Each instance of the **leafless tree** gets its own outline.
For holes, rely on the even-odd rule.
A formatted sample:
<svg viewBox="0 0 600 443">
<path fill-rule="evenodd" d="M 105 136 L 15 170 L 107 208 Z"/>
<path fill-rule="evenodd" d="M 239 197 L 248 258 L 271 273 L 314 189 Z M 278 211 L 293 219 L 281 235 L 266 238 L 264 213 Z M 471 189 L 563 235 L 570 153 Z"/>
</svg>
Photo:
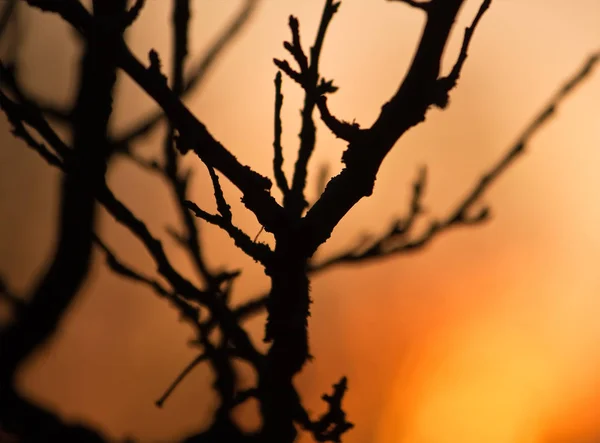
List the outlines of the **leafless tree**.
<svg viewBox="0 0 600 443">
<path fill-rule="evenodd" d="M 210 365 L 216 376 L 214 387 L 221 401 L 208 428 L 183 440 L 191 442 L 293 442 L 299 427 L 311 433 L 315 441 L 339 441 L 352 426 L 341 405 L 348 384 L 345 376 L 333 384 L 332 392 L 323 396 L 325 411 L 317 417 L 309 415 L 292 381 L 310 358 L 307 324 L 310 302 L 309 277 L 339 264 L 364 262 L 416 250 L 450 228 L 478 224 L 488 220 L 490 211 L 480 200 L 487 189 L 523 153 L 531 136 L 550 118 L 559 102 L 586 77 L 600 56 L 594 53 L 560 90 L 499 160 L 488 169 L 446 217 L 428 220 L 426 229 L 415 231 L 416 221 L 426 219 L 421 205 L 427 177 L 425 169 L 419 171 L 405 218 L 394 220 L 383 235 L 316 262 L 312 256 L 329 238 L 334 228 L 359 200 L 370 196 L 381 164 L 402 135 L 423 121 L 430 107 L 447 108 L 450 94 L 458 82 L 475 31 L 492 2 L 483 0 L 470 26 L 465 29 L 463 42 L 451 72 L 441 73 L 441 61 L 451 31 L 464 0 L 397 0 L 426 15 L 423 31 L 408 72 L 370 127 L 362 127 L 333 115 L 326 100 L 338 87 L 321 73 L 319 62 L 327 30 L 342 2 L 326 0 L 317 34 L 309 49 L 301 42 L 300 24 L 295 17 L 289 17 L 290 41 L 283 43 L 290 60 L 276 60 L 273 160 L 273 181 L 283 196 L 280 202 L 272 195 L 272 180 L 241 164 L 184 105 L 181 98 L 192 93 L 215 61 L 249 19 L 260 0 L 247 0 L 212 48 L 187 68 L 190 13 L 190 0 L 172 0 L 172 63 L 168 74 L 163 70 L 158 52 L 150 51 L 147 62 L 138 60 L 130 50 L 123 35 L 143 11 L 145 1 L 93 0 L 91 12 L 77 0 L 12 0 L 5 3 L 0 20 L 0 36 L 5 34 L 11 14 L 23 6 L 58 15 L 83 39 L 85 49 L 81 58 L 77 98 L 71 109 L 62 109 L 29 94 L 21 83 L 14 53 L 0 63 L 0 106 L 13 127 L 13 135 L 63 173 L 56 248 L 50 265 L 29 295 L 15 294 L 4 280 L 0 281 L 0 295 L 12 308 L 13 318 L 0 332 L 0 420 L 4 429 L 19 441 L 101 442 L 107 439 L 92 427 L 66 423 L 56 414 L 21 396 L 15 386 L 15 377 L 24 361 L 47 343 L 75 299 L 89 271 L 93 247 L 103 250 L 107 265 L 118 275 L 144 285 L 168 301 L 196 331 L 197 356 L 156 403 L 160 406 L 185 375 L 200 363 Z M 190 256 L 203 284 L 195 286 L 167 257 L 161 240 L 111 190 L 104 178 L 113 158 L 123 155 L 163 179 L 172 194 L 183 225 L 181 231 L 170 234 Z M 269 292 L 234 308 L 230 302 L 232 286 L 240 271 L 216 271 L 207 265 L 198 219 L 221 228 L 244 253 L 262 265 L 271 283 Z M 162 108 L 119 136 L 108 132 L 114 86 L 119 73 L 124 72 Z M 323 174 L 320 197 L 310 204 L 306 195 L 308 165 L 316 146 L 315 120 L 318 116 L 335 136 L 347 142 L 342 171 L 328 182 Z M 99 204 L 143 244 L 155 262 L 160 279 L 122 261 L 102 237 L 95 224 Z M 283 173 L 282 124 L 282 76 L 291 78 L 304 91 L 300 141 L 292 178 Z M 187 153 L 205 164 L 211 179 L 218 213 L 208 213 L 188 198 L 189 175 L 180 164 Z M 241 191 L 243 204 L 275 240 L 273 249 L 233 224 L 232 212 L 219 181 L 225 178 Z M 152 132 L 164 118 L 169 122 L 161 158 L 151 161 L 139 156 L 131 144 Z M 231 409 L 253 397 L 259 402 L 262 427 L 256 434 L 244 433 L 231 418 Z M 264 339 L 269 345 L 265 354 L 255 347 L 243 325 L 247 319 L 264 310 L 268 313 Z M 257 386 L 240 391 L 233 362 L 236 358 L 252 366 L 258 374 Z M 61 138 L 57 125 L 71 129 L 72 141 Z M 201 308 L 210 315 L 200 316 Z"/>
</svg>

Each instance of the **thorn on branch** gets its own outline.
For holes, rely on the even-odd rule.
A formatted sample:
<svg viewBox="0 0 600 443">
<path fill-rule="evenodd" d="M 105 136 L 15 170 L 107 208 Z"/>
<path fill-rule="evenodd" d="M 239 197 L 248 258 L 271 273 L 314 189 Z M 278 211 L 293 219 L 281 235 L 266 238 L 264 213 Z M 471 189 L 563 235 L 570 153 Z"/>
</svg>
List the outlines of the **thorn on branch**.
<svg viewBox="0 0 600 443">
<path fill-rule="evenodd" d="M 162 72 L 162 66 L 161 61 L 159 55 L 157 51 L 153 49 L 150 49 L 148 57 L 149 55 L 150 66 L 148 67 L 148 71 L 165 83 L 167 83 L 167 78 Z"/>
<path fill-rule="evenodd" d="M 337 86 L 333 85 L 333 80 L 329 80 L 327 81 L 323 78 L 322 77 L 317 87 L 316 93 L 320 96 L 327 94 L 335 93 L 339 88 Z"/>
<path fill-rule="evenodd" d="M 254 238 L 253 241 L 256 243 L 259 237 L 264 230 L 264 226 L 261 226 L 260 230 L 258 232 Z"/>
</svg>

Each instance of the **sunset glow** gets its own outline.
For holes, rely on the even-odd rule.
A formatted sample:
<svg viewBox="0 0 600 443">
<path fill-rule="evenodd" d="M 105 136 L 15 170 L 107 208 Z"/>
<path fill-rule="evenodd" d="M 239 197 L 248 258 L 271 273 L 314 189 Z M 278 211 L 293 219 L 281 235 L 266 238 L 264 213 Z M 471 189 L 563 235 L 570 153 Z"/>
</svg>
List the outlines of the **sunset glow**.
<svg viewBox="0 0 600 443">
<path fill-rule="evenodd" d="M 566 101 L 551 122 L 533 140 L 526 153 L 482 199 L 494 214 L 489 224 L 450 230 L 419 252 L 358 267 L 338 268 L 314 279 L 310 337 L 314 359 L 296 380 L 308 409 L 316 414 L 324 408 L 320 398 L 343 374 L 348 376 L 347 414 L 355 426 L 344 443 L 579 443 L 600 438 L 600 258 L 600 70 Z M 425 122 L 401 139 L 382 168 L 373 197 L 359 202 L 318 255 L 322 257 L 356 241 L 361 234 L 384 231 L 393 218 L 406 213 L 411 185 L 421 165 L 428 164 L 427 217 L 443 217 L 501 155 L 557 89 L 600 44 L 600 2 L 548 0 L 495 0 L 474 38 L 467 64 L 447 111 L 431 110 Z M 197 369 L 160 410 L 153 403 L 195 352 L 186 345 L 192 334 L 169 307 L 146 290 L 116 277 L 99 260 L 91 280 L 46 354 L 33 359 L 20 378 L 24 392 L 60 411 L 66 417 L 93 423 L 115 438 L 134 436 L 142 441 L 166 441 L 205 424 L 216 401 L 210 392 L 211 376 L 207 368 Z M 240 159 L 265 175 L 270 174 L 272 158 L 274 57 L 282 57 L 289 13 L 299 16 L 305 46 L 312 40 L 322 7 L 322 0 L 263 0 L 251 24 L 212 71 L 200 91 L 186 102 L 219 141 Z M 399 85 L 412 56 L 424 20 L 420 12 L 400 3 L 369 0 L 344 0 L 326 41 L 321 71 L 341 88 L 328 102 L 338 117 L 368 126 Z M 0 200 L 2 243 L 0 270 L 14 277 L 16 287 L 29 288 L 31 276 L 40 270 L 51 248 L 58 176 L 19 143 L 7 138 L 8 125 L 2 116 L 0 160 Z M 35 13 L 25 49 L 29 84 L 57 101 L 70 97 L 71 58 L 78 48 L 60 44 L 71 36 L 58 21 Z M 162 182 L 124 161 L 114 166 L 108 181 L 159 237 L 168 238 L 164 228 L 178 224 Z M 224 234 L 205 228 L 210 263 L 245 270 L 236 287 L 236 301 L 259 294 L 268 282 L 261 268 L 239 253 Z M 153 0 L 130 35 L 131 46 L 140 59 L 153 47 L 169 62 L 167 23 L 170 2 Z M 200 54 L 241 2 L 194 1 L 193 53 Z M 296 154 L 302 93 L 290 79 L 284 79 L 283 141 L 286 173 L 291 173 Z M 124 77 L 116 104 L 117 132 L 143 116 L 154 105 Z M 152 272 L 156 269 L 141 247 L 107 215 L 101 225 L 110 243 L 121 248 L 128 261 Z M 336 175 L 345 146 L 319 125 L 318 144 L 309 178 L 312 197 L 317 168 L 327 162 Z M 236 222 L 253 237 L 261 226 L 240 204 L 238 192 L 226 182 Z M 194 201 L 209 208 L 213 205 L 204 168 L 190 157 L 185 163 L 197 170 L 193 188 Z M 468 1 L 453 36 L 444 65 L 451 66 L 466 27 L 480 3 Z M 167 252 L 185 272 L 190 264 L 173 243 L 166 243 Z M 158 150 L 158 135 L 137 149 L 148 157 Z M 252 321 L 252 337 L 260 344 L 264 317 Z M 16 195 L 13 190 L 25 175 L 38 178 Z M 35 239 L 10 240 L 27 227 Z M 53 56 L 61 56 L 48 74 L 44 70 Z"/>
</svg>

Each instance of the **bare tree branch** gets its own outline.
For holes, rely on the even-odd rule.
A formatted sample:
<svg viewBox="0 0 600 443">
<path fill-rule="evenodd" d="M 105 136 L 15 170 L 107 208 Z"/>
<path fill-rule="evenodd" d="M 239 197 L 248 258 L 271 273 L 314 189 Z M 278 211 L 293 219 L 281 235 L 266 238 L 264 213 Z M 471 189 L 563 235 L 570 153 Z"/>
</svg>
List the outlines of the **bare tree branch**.
<svg viewBox="0 0 600 443">
<path fill-rule="evenodd" d="M 211 214 L 201 209 L 194 203 L 190 201 L 186 201 L 187 207 L 193 212 L 195 216 L 223 229 L 234 241 L 235 245 L 255 260 L 261 263 L 266 264 L 272 260 L 270 248 L 266 244 L 254 242 L 247 234 L 237 227 L 229 220 L 221 215 L 217 215 Z"/>
<path fill-rule="evenodd" d="M 302 111 L 302 122 L 300 134 L 300 144 L 291 187 L 290 191 L 284 201 L 284 207 L 296 216 L 300 216 L 308 204 L 304 195 L 308 164 L 314 150 L 316 141 L 316 129 L 313 118 L 313 112 L 320 95 L 337 90 L 331 83 L 323 82 L 319 83 L 320 78 L 319 69 L 319 61 L 326 32 L 333 17 L 340 5 L 340 1 L 326 0 L 315 42 L 310 51 L 310 63 L 300 43 L 299 25 L 298 20 L 290 15 L 289 24 L 292 34 L 292 42 L 285 42 L 284 47 L 293 56 L 299 67 L 299 71 L 295 71 L 289 66 L 288 62 L 275 59 L 275 64 L 291 78 L 301 85 L 305 92 L 305 99 Z"/>
<path fill-rule="evenodd" d="M 351 142 L 355 141 L 360 135 L 360 126 L 356 123 L 349 123 L 338 119 L 333 115 L 331 113 L 327 105 L 327 98 L 325 95 L 321 95 L 317 101 L 317 105 L 320 112 L 321 119 L 335 136 L 346 141 Z"/>
<path fill-rule="evenodd" d="M 119 59 L 124 70 L 149 94 L 161 105 L 169 117 L 176 125 L 180 135 L 178 145 L 183 153 L 192 148 L 203 162 L 223 173 L 244 194 L 243 201 L 250 210 L 256 215 L 259 222 L 270 232 L 277 231 L 283 217 L 282 209 L 270 194 L 271 181 L 267 178 L 260 175 L 248 167 L 240 164 L 237 159 L 218 142 L 213 137 L 202 123 L 198 121 L 183 103 L 173 95 L 167 85 L 156 80 L 154 76 L 144 68 L 127 48 L 123 46 Z"/>
<path fill-rule="evenodd" d="M 334 228 L 344 215 L 362 198 L 371 195 L 376 175 L 383 160 L 402 134 L 412 127 L 424 120 L 428 108 L 436 102 L 437 81 L 439 77 L 441 58 L 451 29 L 463 1 L 459 0 L 446 0 L 442 2 L 432 2 L 428 10 L 427 19 L 423 33 L 411 66 L 397 93 L 383 107 L 381 113 L 371 128 L 361 132 L 361 136 L 349 144 L 348 148 L 343 155 L 344 169 L 339 175 L 331 179 L 322 195 L 305 216 L 303 226 L 307 255 L 311 256 L 321 243 L 327 240 Z"/>
<path fill-rule="evenodd" d="M 126 226 L 145 246 L 155 260 L 159 271 L 174 287 L 178 294 L 189 300 L 195 301 L 206 305 L 224 324 L 224 329 L 229 331 L 230 336 L 234 337 L 241 355 L 254 361 L 261 358 L 250 342 L 245 332 L 241 330 L 227 307 L 223 305 L 213 293 L 201 291 L 193 286 L 190 282 L 182 277 L 171 265 L 165 254 L 161 242 L 153 237 L 144 223 L 140 220 L 124 205 L 115 197 L 106 186 L 96 190 L 98 199 L 115 218 L 119 222 Z M 42 134 L 48 143 L 60 140 L 50 127 L 48 138 Z M 85 189 L 89 184 L 85 176 L 77 175 L 79 187 Z M 65 170 L 69 175 L 72 163 L 67 156 L 67 161 L 63 163 Z M 49 128 L 46 122 L 42 126 Z M 53 148 L 57 148 L 52 144 Z"/>
<path fill-rule="evenodd" d="M 548 120 L 555 113 L 556 109 L 568 95 L 590 75 L 593 69 L 600 59 L 600 51 L 589 57 L 586 61 L 577 71 L 557 92 L 550 101 L 518 137 L 517 141 L 481 178 L 468 194 L 457 204 L 456 209 L 443 219 L 431 220 L 428 224 L 428 228 L 422 233 L 412 237 L 410 235 L 415 219 L 422 213 L 421 208 L 422 191 L 425 185 L 425 174 L 421 175 L 414 185 L 414 190 L 409 214 L 405 220 L 398 220 L 393 222 L 391 228 L 382 236 L 365 247 L 364 242 L 343 252 L 311 265 L 311 273 L 321 272 L 333 266 L 343 264 L 355 264 L 414 251 L 423 247 L 440 234 L 453 227 L 461 225 L 467 226 L 484 222 L 489 219 L 490 212 L 486 205 L 473 215 L 468 215 L 474 211 L 483 194 L 508 168 L 524 152 L 527 145 L 535 134 Z"/>
<path fill-rule="evenodd" d="M 170 123 L 164 143 L 164 165 L 160 170 L 170 186 L 173 193 L 184 228 L 184 234 L 178 237 L 191 257 L 197 272 L 209 289 L 218 290 L 219 283 L 210 271 L 203 256 L 200 240 L 200 230 L 185 203 L 188 198 L 188 186 L 191 172 L 183 174 L 181 172 L 179 157 L 175 147 L 176 139 L 175 129 Z M 174 93 L 181 97 L 185 91 L 184 76 L 185 64 L 188 53 L 189 30 L 191 13 L 189 0 L 174 0 L 174 5 L 172 17 L 173 29 L 173 61 L 171 77 L 172 86 Z"/>
<path fill-rule="evenodd" d="M 44 144 L 37 142 L 35 138 L 24 124 L 28 120 L 25 108 L 11 100 L 4 93 L 0 91 L 0 109 L 4 110 L 12 126 L 12 134 L 17 138 L 21 139 L 31 148 L 52 166 L 63 168 L 62 160 Z"/>
<path fill-rule="evenodd" d="M 158 296 L 167 300 L 179 311 L 183 319 L 198 327 L 199 312 L 198 308 L 182 298 L 175 292 L 166 288 L 156 280 L 146 276 L 120 261 L 115 254 L 98 236 L 94 235 L 94 239 L 96 243 L 104 252 L 106 256 L 106 264 L 115 274 L 147 286 L 153 290 Z"/>
<path fill-rule="evenodd" d="M 298 425 L 310 432 L 315 440 L 338 442 L 351 427 L 341 404 L 348 385 L 345 377 L 333 386 L 333 394 L 323 396 L 328 410 L 314 421 L 303 406 L 293 381 L 310 357 L 307 323 L 311 305 L 309 276 L 343 263 L 361 262 L 418 249 L 450 227 L 479 224 L 489 217 L 489 208 L 479 207 L 484 191 L 513 163 L 535 132 L 547 121 L 563 98 L 587 76 L 600 57 L 596 53 L 525 130 L 514 146 L 481 179 L 446 217 L 430 219 L 424 231 L 415 233 L 418 220 L 424 219 L 423 202 L 427 171 L 423 168 L 413 185 L 413 191 L 406 217 L 394 221 L 385 233 L 320 262 L 311 261 L 314 253 L 328 238 L 337 224 L 358 201 L 372 193 L 374 182 L 383 160 L 404 132 L 423 121 L 431 106 L 445 107 L 466 60 L 472 36 L 492 0 L 484 0 L 466 33 L 452 71 L 444 78 L 439 70 L 448 39 L 464 0 L 395 0 L 426 12 L 424 30 L 408 72 L 372 126 L 365 129 L 332 115 L 326 98 L 338 88 L 319 73 L 319 62 L 327 30 L 341 2 L 326 0 L 313 46 L 305 53 L 301 43 L 299 21 L 293 16 L 288 20 L 292 38 L 283 45 L 294 61 L 274 60 L 280 71 L 275 78 L 275 96 L 273 176 L 284 197 L 281 206 L 270 193 L 271 180 L 239 162 L 183 104 L 182 97 L 203 79 L 210 66 L 247 21 L 259 0 L 246 0 L 240 12 L 187 80 L 185 76 L 191 13 L 191 0 L 173 0 L 173 63 L 164 73 L 158 52 L 150 50 L 148 68 L 137 59 L 124 42 L 123 31 L 139 17 L 145 1 L 136 0 L 130 8 L 121 0 L 119 11 L 98 14 L 108 3 L 94 0 L 92 14 L 77 0 L 24 0 L 30 5 L 59 15 L 84 37 L 87 58 L 94 49 L 107 59 L 99 67 L 100 87 L 95 89 L 86 57 L 76 112 L 64 112 L 29 96 L 17 81 L 15 64 L 0 68 L 3 75 L 0 105 L 12 124 L 16 136 L 64 173 L 65 181 L 59 250 L 41 288 L 57 294 L 52 300 L 35 297 L 18 312 L 15 328 L 0 336 L 3 359 L 0 374 L 0 418 L 9 417 L 11 428 L 29 442 L 46 436 L 57 441 L 105 441 L 92 429 L 79 430 L 20 398 L 12 389 L 16 366 L 52 334 L 86 274 L 93 241 L 104 251 L 107 265 L 115 274 L 146 286 L 170 302 L 197 333 L 191 344 L 198 348 L 198 356 L 178 375 L 157 403 L 159 407 L 195 366 L 205 361 L 214 373 L 214 386 L 220 400 L 208 429 L 186 438 L 185 442 L 290 443 L 296 439 Z M 117 148 L 134 162 L 164 178 L 176 202 L 183 226 L 166 230 L 190 256 L 203 283 L 197 286 L 179 271 L 168 258 L 161 239 L 111 191 L 103 179 L 109 158 Z M 234 308 L 230 306 L 230 296 L 237 272 L 214 272 L 205 262 L 199 228 L 192 214 L 225 230 L 243 252 L 263 265 L 271 284 L 269 291 Z M 110 93 L 119 66 L 161 107 L 161 111 L 125 133 L 124 138 L 109 138 L 106 129 L 111 110 Z M 123 262 L 93 231 L 93 213 L 97 201 L 142 244 L 156 265 L 156 275 L 148 275 Z M 315 107 L 331 133 L 349 143 L 342 158 L 345 168 L 327 183 L 328 172 L 322 169 L 316 185 L 319 197 L 306 214 L 307 170 L 316 145 Z M 281 70 L 304 89 L 299 149 L 292 179 L 288 182 L 283 171 Z M 254 239 L 233 224 L 233 215 L 222 188 L 220 173 L 243 193 L 243 203 L 275 238 L 274 249 Z M 207 213 L 189 200 L 190 172 L 182 170 L 180 155 L 192 150 L 207 167 L 215 196 L 216 214 Z M 161 159 L 145 160 L 128 148 L 131 142 L 149 132 L 161 119 L 163 114 L 170 120 Z M 231 410 L 253 396 L 259 401 L 262 429 L 247 435 L 232 421 Z M 257 350 L 242 323 L 265 308 L 267 312 L 264 341 L 270 344 L 265 354 Z M 257 386 L 241 391 L 233 359 L 242 359 L 257 371 Z M 75 127 L 73 149 L 67 146 L 45 120 L 53 114 Z M 40 421 L 39 431 L 25 430 L 21 419 Z M 9 365 L 4 366 L 4 347 L 15 342 L 18 350 L 9 352 Z M 83 206 L 84 223 L 75 226 L 75 219 Z M 208 310 L 208 317 L 200 319 L 200 308 Z M 10 293 L 0 281 L 0 293 Z M 93 115 L 91 103 L 98 107 Z"/>
<path fill-rule="evenodd" d="M 484 0 L 481 5 L 471 25 L 465 29 L 463 43 L 456 62 L 449 75 L 439 80 L 438 83 L 442 90 L 438 104 L 442 109 L 448 104 L 448 94 L 456 85 L 465 62 L 468 55 L 468 51 L 471 40 L 477 26 L 485 13 L 491 5 L 491 0 Z"/>
<path fill-rule="evenodd" d="M 323 394 L 322 399 L 328 404 L 328 409 L 317 421 L 311 421 L 307 413 L 302 413 L 299 421 L 304 428 L 312 433 L 316 441 L 321 442 L 341 442 L 341 438 L 343 434 L 353 428 L 355 425 L 347 421 L 345 412 L 342 407 L 342 401 L 347 390 L 347 377 L 342 377 L 338 383 L 333 385 L 333 395 Z"/>
</svg>

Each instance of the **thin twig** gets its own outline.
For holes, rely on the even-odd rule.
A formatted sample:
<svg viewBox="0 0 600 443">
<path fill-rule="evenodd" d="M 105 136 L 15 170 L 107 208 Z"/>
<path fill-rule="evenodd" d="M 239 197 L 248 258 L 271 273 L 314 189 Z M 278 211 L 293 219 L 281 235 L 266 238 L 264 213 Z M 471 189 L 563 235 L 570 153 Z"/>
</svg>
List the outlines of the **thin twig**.
<svg viewBox="0 0 600 443">
<path fill-rule="evenodd" d="M 456 85 L 463 67 L 468 55 L 468 50 L 475 31 L 484 14 L 489 8 L 491 4 L 491 0 L 484 0 L 479 9 L 470 26 L 465 29 L 463 41 L 457 60 L 452 69 L 449 75 L 439 80 L 438 83 L 441 89 L 442 89 L 439 100 L 436 104 L 443 108 L 448 104 L 448 94 Z"/>
<path fill-rule="evenodd" d="M 273 146 L 274 150 L 273 167 L 275 182 L 285 198 L 289 192 L 289 186 L 285 175 L 283 171 L 283 149 L 281 143 L 282 127 L 281 114 L 283 102 L 283 95 L 281 91 L 282 83 L 282 79 L 281 72 L 277 72 L 274 83 L 276 92 L 275 97 L 274 130 L 274 139 Z"/>
<path fill-rule="evenodd" d="M 321 95 L 333 92 L 337 89 L 333 84 L 320 78 L 319 69 L 319 61 L 326 32 L 332 19 L 340 5 L 340 1 L 326 0 L 314 44 L 310 50 L 310 64 L 301 44 L 298 20 L 293 15 L 288 19 L 293 41 L 284 43 L 284 47 L 293 57 L 298 65 L 298 71 L 294 70 L 286 60 L 274 59 L 274 63 L 287 75 L 303 87 L 305 94 L 304 105 L 301 113 L 302 119 L 300 134 L 300 143 L 290 191 L 284 199 L 284 206 L 293 216 L 300 216 L 308 204 L 305 195 L 306 181 L 308 165 L 316 144 L 316 129 L 313 117 L 313 111 Z"/>
<path fill-rule="evenodd" d="M 246 233 L 234 225 L 231 221 L 220 215 L 211 214 L 203 210 L 194 203 L 190 201 L 185 201 L 187 208 L 193 212 L 195 216 L 223 229 L 234 241 L 235 245 L 255 260 L 263 264 L 270 263 L 272 256 L 272 251 L 266 244 L 254 242 Z"/>
<path fill-rule="evenodd" d="M 162 408 L 165 402 L 175 389 L 185 378 L 194 368 L 207 359 L 207 357 L 203 352 L 193 359 L 182 371 L 169 386 L 163 394 L 155 403 L 157 407 Z"/>
</svg>

